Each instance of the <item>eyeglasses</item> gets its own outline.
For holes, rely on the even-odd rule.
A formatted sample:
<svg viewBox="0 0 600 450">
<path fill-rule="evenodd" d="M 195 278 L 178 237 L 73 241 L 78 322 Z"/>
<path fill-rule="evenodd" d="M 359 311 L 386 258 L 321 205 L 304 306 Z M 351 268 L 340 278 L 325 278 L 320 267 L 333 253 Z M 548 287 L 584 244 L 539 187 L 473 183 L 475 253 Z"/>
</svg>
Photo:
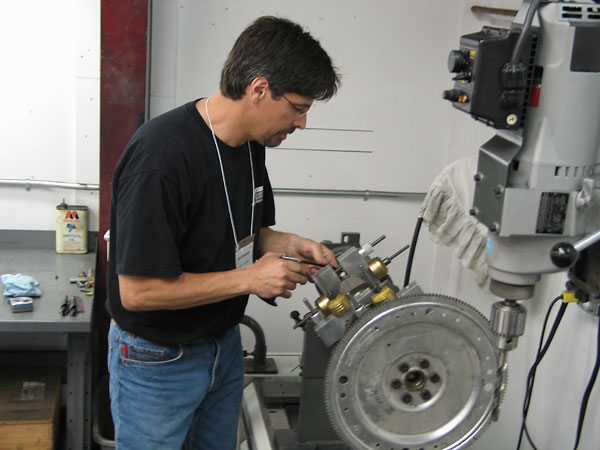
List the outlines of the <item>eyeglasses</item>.
<svg viewBox="0 0 600 450">
<path fill-rule="evenodd" d="M 303 117 L 309 112 L 310 108 L 310 106 L 299 106 L 294 103 L 287 98 L 284 94 L 280 95 L 290 104 L 299 115 L 297 119 L 299 119 Z"/>
</svg>

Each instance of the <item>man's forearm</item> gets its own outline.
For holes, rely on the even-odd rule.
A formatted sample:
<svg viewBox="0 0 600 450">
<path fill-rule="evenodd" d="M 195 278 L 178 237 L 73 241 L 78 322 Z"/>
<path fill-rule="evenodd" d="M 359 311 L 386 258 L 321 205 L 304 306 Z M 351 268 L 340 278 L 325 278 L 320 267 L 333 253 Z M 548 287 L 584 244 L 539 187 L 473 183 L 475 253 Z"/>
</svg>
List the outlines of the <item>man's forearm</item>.
<svg viewBox="0 0 600 450">
<path fill-rule="evenodd" d="M 250 289 L 246 275 L 242 269 L 225 272 L 207 273 L 199 274 L 185 273 L 173 278 L 146 277 L 119 275 L 119 286 L 122 304 L 127 309 L 141 311 L 164 309 L 183 309 L 216 302 L 229 298 L 248 293 Z"/>
<path fill-rule="evenodd" d="M 167 278 L 132 276 L 119 274 L 119 287 L 122 305 L 128 310 L 143 311 L 166 309 L 183 309 L 217 302 L 240 295 L 253 294 L 264 297 L 282 296 L 288 298 L 297 284 L 307 283 L 308 269 L 302 264 L 281 259 L 281 253 L 268 252 L 249 267 L 222 272 L 204 273 L 182 273 L 179 277 Z M 293 241 L 295 235 L 275 232 L 269 235 L 269 241 L 276 246 L 285 246 L 290 235 Z"/>
<path fill-rule="evenodd" d="M 270 251 L 275 253 L 284 254 L 291 251 L 293 239 L 299 236 L 289 233 L 287 233 L 274 230 L 268 227 L 261 228 L 260 246 L 259 250 L 261 255 Z"/>
</svg>

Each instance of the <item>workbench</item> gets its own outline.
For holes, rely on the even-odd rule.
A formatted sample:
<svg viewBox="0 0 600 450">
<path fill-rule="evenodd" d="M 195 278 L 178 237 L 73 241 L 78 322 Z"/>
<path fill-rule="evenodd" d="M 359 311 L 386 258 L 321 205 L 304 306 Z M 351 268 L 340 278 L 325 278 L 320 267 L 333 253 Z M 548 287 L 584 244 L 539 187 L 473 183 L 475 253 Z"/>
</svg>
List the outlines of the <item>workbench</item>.
<svg viewBox="0 0 600 450">
<path fill-rule="evenodd" d="M 0 230 L 0 274 L 21 274 L 33 276 L 40 284 L 42 296 L 34 299 L 33 311 L 12 313 L 7 296 L 0 301 L 0 367 L 60 367 L 62 371 L 62 402 L 66 409 L 66 415 L 60 442 L 62 447 L 68 450 L 91 449 L 91 355 L 92 316 L 94 296 L 80 291 L 79 285 L 70 283 L 70 278 L 77 277 L 82 273 L 95 272 L 95 254 L 93 250 L 85 254 L 56 254 L 53 240 L 54 232 L 17 232 L 10 230 Z M 63 316 L 60 311 L 66 295 L 81 297 L 85 310 L 73 316 Z"/>
</svg>

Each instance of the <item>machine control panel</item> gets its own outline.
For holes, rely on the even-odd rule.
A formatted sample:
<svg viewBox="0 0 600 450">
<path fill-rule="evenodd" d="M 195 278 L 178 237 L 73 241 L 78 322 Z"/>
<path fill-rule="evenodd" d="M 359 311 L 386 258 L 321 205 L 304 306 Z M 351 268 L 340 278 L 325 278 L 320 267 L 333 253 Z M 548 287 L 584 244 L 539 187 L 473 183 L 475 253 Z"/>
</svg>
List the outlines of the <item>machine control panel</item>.
<svg viewBox="0 0 600 450">
<path fill-rule="evenodd" d="M 452 78 L 455 83 L 453 88 L 443 92 L 443 98 L 452 102 L 455 107 L 470 114 L 475 118 L 497 129 L 517 129 L 522 126 L 527 104 L 527 100 L 533 68 L 533 60 L 536 40 L 535 33 L 527 39 L 524 53 L 528 59 L 520 64 L 521 70 L 515 71 L 509 62 L 519 35 L 518 31 L 484 26 L 481 31 L 461 36 L 460 49 L 451 51 L 448 58 L 448 70 L 456 75 Z"/>
</svg>

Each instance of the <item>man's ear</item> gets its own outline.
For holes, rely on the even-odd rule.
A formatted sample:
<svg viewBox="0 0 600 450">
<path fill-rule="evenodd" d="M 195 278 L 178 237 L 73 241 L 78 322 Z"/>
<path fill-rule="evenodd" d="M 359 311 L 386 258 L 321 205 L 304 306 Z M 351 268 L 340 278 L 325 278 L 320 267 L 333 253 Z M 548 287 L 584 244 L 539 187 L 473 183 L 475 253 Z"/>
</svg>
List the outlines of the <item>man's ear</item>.
<svg viewBox="0 0 600 450">
<path fill-rule="evenodd" d="M 251 100 L 251 101 L 256 102 L 262 101 L 268 95 L 269 85 L 268 80 L 264 77 L 255 77 L 252 81 L 247 87 L 246 92 Z"/>
</svg>

